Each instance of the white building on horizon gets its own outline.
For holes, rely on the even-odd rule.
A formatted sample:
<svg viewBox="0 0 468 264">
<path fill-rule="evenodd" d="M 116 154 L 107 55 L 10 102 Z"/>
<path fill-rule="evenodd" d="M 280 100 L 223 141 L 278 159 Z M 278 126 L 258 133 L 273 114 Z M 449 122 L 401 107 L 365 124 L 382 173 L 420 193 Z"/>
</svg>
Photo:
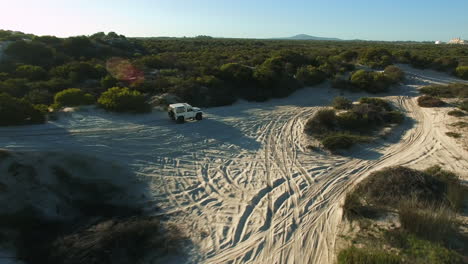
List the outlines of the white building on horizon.
<svg viewBox="0 0 468 264">
<path fill-rule="evenodd" d="M 460 38 L 455 38 L 451 39 L 448 43 L 449 44 L 460 44 L 465 45 L 463 44 L 468 44 L 468 42 Z"/>
</svg>

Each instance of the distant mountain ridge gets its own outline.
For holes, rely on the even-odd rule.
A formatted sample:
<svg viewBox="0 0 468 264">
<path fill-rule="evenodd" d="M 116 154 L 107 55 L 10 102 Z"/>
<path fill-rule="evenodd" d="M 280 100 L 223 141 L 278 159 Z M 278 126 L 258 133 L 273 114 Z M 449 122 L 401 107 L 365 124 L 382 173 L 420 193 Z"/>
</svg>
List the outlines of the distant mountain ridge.
<svg viewBox="0 0 468 264">
<path fill-rule="evenodd" d="M 319 40 L 336 41 L 342 41 L 342 39 L 337 38 L 333 38 L 321 37 L 313 36 L 305 34 L 300 34 L 290 37 L 282 38 L 278 38 L 276 39 L 294 40 Z"/>
</svg>

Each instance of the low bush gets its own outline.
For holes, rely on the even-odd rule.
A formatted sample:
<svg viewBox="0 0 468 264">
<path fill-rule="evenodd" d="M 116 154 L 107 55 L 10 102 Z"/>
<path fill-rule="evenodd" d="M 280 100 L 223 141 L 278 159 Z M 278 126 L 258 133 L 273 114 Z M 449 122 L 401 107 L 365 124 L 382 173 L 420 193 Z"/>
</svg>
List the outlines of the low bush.
<svg viewBox="0 0 468 264">
<path fill-rule="evenodd" d="M 306 124 L 304 129 L 307 134 L 314 135 L 312 134 L 318 135 L 326 133 L 330 131 L 330 130 L 334 130 L 334 128 L 336 124 L 336 119 L 337 119 L 335 110 L 329 109 L 322 109 L 324 110 L 319 110 Z"/>
<path fill-rule="evenodd" d="M 353 104 L 352 105 L 352 101 L 344 97 L 338 96 L 340 97 L 335 97 L 332 102 L 332 105 L 335 109 L 346 110 L 351 108 Z"/>
<path fill-rule="evenodd" d="M 22 125 L 33 124 L 37 124 L 44 123 L 46 119 L 44 113 L 40 110 L 36 109 L 32 104 L 23 99 L 18 99 L 9 95 L 5 93 L 0 93 L 0 126 Z"/>
<path fill-rule="evenodd" d="M 461 117 L 465 116 L 465 113 L 463 111 L 457 110 L 452 110 L 448 112 L 448 115 L 457 117 Z"/>
<path fill-rule="evenodd" d="M 380 207 L 382 206 L 386 207 L 397 208 L 401 200 L 406 200 L 414 197 L 421 201 L 431 202 L 444 199 L 444 190 L 445 186 L 443 182 L 426 173 L 403 167 L 391 167 L 373 173 L 359 184 L 355 191 L 365 200 L 368 205 Z"/>
<path fill-rule="evenodd" d="M 361 249 L 354 247 L 350 247 L 339 252 L 338 257 L 338 264 L 397 264 L 404 263 L 402 258 L 400 256 L 381 250 L 370 249 L 368 248 Z"/>
<path fill-rule="evenodd" d="M 460 66 L 456 68 L 456 75 L 461 78 L 467 80 L 468 80 L 468 66 Z"/>
<path fill-rule="evenodd" d="M 129 112 L 138 113 L 149 112 L 151 109 L 149 105 L 146 101 L 143 95 L 137 91 L 133 91 L 128 88 L 113 87 L 109 89 L 101 95 L 98 100 L 98 104 L 103 108 L 109 111 L 122 112 Z"/>
<path fill-rule="evenodd" d="M 393 65 L 386 67 L 384 71 L 384 74 L 387 78 L 390 83 L 395 84 L 400 82 L 404 80 L 405 74 L 401 69 Z"/>
<path fill-rule="evenodd" d="M 91 264 L 132 263 L 137 263 L 146 256 L 150 251 L 157 252 L 164 254 L 169 251 L 175 252 L 179 250 L 181 242 L 185 239 L 179 230 L 170 231 L 164 234 L 161 225 L 158 220 L 154 218 L 147 217 L 145 218 L 136 218 L 125 220 L 110 220 L 91 227 L 85 230 L 59 238 L 51 244 L 50 249 L 49 263 L 87 263 Z"/>
<path fill-rule="evenodd" d="M 460 128 L 466 128 L 468 127 L 468 123 L 466 122 L 460 121 L 458 122 L 452 123 L 451 126 L 454 126 Z"/>
<path fill-rule="evenodd" d="M 458 253 L 443 246 L 438 242 L 433 242 L 422 239 L 413 234 L 399 230 L 392 230 L 384 234 L 385 240 L 393 247 L 399 248 L 401 253 L 403 254 L 406 261 L 405 263 L 449 264 L 459 264 L 463 263 L 463 257 Z"/>
<path fill-rule="evenodd" d="M 319 140 L 325 148 L 333 151 L 339 149 L 345 149 L 350 148 L 353 144 L 361 142 L 368 142 L 372 139 L 368 135 L 380 126 L 387 124 L 398 124 L 404 121 L 404 114 L 398 111 L 394 111 L 390 103 L 384 100 L 376 98 L 361 98 L 358 104 L 354 104 L 349 100 L 343 97 L 336 97 L 333 102 L 333 106 L 338 109 L 348 110 L 342 112 L 337 115 L 335 110 L 329 109 L 319 111 L 307 122 L 304 129 L 305 133 L 315 136 Z"/>
<path fill-rule="evenodd" d="M 370 93 L 379 93 L 388 91 L 392 83 L 383 73 L 366 71 L 364 70 L 359 70 L 352 74 L 350 81 L 352 85 L 358 89 L 363 90 Z"/>
<path fill-rule="evenodd" d="M 468 193 L 467 189 L 461 182 L 459 178 L 456 174 L 444 170 L 437 166 L 434 166 L 422 171 L 415 170 L 404 167 L 391 167 L 371 173 L 368 177 L 356 186 L 352 193 L 359 198 L 360 204 L 354 200 L 354 203 L 345 203 L 344 211 L 361 206 L 365 206 L 379 208 L 389 208 L 398 209 L 402 201 L 416 200 L 418 203 L 422 204 L 422 208 L 429 204 L 435 206 L 446 206 L 456 211 L 463 209 L 463 203 Z"/>
<path fill-rule="evenodd" d="M 365 50 L 362 54 L 359 59 L 359 62 L 365 65 L 367 65 L 373 68 L 384 68 L 392 64 L 392 59 L 393 55 L 392 54 L 389 50 L 382 48 L 370 48 Z"/>
<path fill-rule="evenodd" d="M 452 84 L 444 85 L 431 85 L 423 87 L 420 90 L 421 93 L 427 95 L 444 98 L 467 98 L 468 96 L 468 84 L 458 83 L 450 83 Z"/>
<path fill-rule="evenodd" d="M 307 86 L 313 86 L 319 84 L 324 81 L 325 81 L 326 77 L 325 73 L 324 73 L 315 67 L 310 65 L 308 66 L 303 66 L 299 68 L 298 69 L 296 73 L 296 78 L 302 83 Z"/>
<path fill-rule="evenodd" d="M 423 172 L 435 178 L 444 183 L 444 188 L 445 194 L 444 199 L 444 203 L 447 203 L 453 210 L 457 210 L 459 211 L 463 209 L 465 199 L 467 198 L 468 192 L 468 188 L 461 183 L 459 176 L 452 172 L 443 169 L 439 166 L 432 166 Z"/>
<path fill-rule="evenodd" d="M 348 90 L 355 90 L 355 88 L 352 84 L 351 81 L 343 77 L 336 76 L 336 77 L 332 79 L 331 84 L 332 87 L 337 89 Z"/>
<path fill-rule="evenodd" d="M 54 98 L 55 105 L 59 107 L 71 107 L 85 105 L 89 105 L 94 104 L 95 100 L 94 97 L 90 94 L 85 93 L 85 92 L 80 89 L 76 88 L 70 88 L 57 93 Z"/>
<path fill-rule="evenodd" d="M 466 111 L 468 111 L 468 100 L 465 100 L 459 104 L 458 107 L 463 110 Z"/>
<path fill-rule="evenodd" d="M 384 117 L 385 122 L 392 124 L 399 124 L 403 122 L 405 118 L 405 116 L 402 112 L 396 111 L 390 111 L 385 114 Z"/>
<path fill-rule="evenodd" d="M 356 111 L 349 111 L 339 114 L 337 117 L 337 122 L 340 128 L 347 130 L 361 131 L 365 130 L 370 127 L 370 122 L 367 117 L 367 116 L 361 114 Z M 355 109 L 352 110 L 356 110 L 356 107 Z"/>
<path fill-rule="evenodd" d="M 333 151 L 340 149 L 347 149 L 351 147 L 355 144 L 358 143 L 367 142 L 371 141 L 369 137 L 360 136 L 351 134 L 341 133 L 335 133 L 337 134 L 332 134 L 325 136 L 321 142 L 326 149 Z"/>
<path fill-rule="evenodd" d="M 20 78 L 24 78 L 32 81 L 43 80 L 47 78 L 47 73 L 43 68 L 39 66 L 27 65 L 21 65 L 16 68 L 16 75 Z"/>
<path fill-rule="evenodd" d="M 455 214 L 450 209 L 450 208 L 444 205 L 435 205 L 413 200 L 402 201 L 398 211 L 401 227 L 405 230 L 422 238 L 432 241 L 442 241 L 452 237 L 456 233 L 457 223 Z"/>
<path fill-rule="evenodd" d="M 445 105 L 445 102 L 435 97 L 424 95 L 425 96 L 420 96 L 417 101 L 418 101 L 418 105 L 422 107 L 439 107 Z"/>
<path fill-rule="evenodd" d="M 446 132 L 445 134 L 450 137 L 456 138 L 460 138 L 461 136 L 461 134 L 454 132 Z"/>
<path fill-rule="evenodd" d="M 391 111 L 393 108 L 391 104 L 386 100 L 378 98 L 370 97 L 364 97 L 359 99 L 359 103 L 362 104 L 369 104 L 377 106 L 382 108 L 387 111 Z"/>
</svg>

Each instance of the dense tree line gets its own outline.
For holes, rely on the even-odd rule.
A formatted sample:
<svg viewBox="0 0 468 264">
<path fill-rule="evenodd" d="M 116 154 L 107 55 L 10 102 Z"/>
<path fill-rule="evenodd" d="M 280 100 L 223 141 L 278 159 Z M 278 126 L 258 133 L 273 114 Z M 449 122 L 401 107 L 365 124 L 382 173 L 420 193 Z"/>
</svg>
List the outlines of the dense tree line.
<svg viewBox="0 0 468 264">
<path fill-rule="evenodd" d="M 413 43 L 367 42 L 363 41 L 349 42 L 264 40 L 228 39 L 216 39 L 203 36 L 192 38 L 128 38 L 113 32 L 67 38 L 59 38 L 51 36 L 36 36 L 19 32 L 0 31 L 0 38 L 3 54 L 0 58 L 0 91 L 34 105 L 52 105 L 57 93 L 70 88 L 78 88 L 97 99 L 111 87 L 127 88 L 131 91 L 137 91 L 144 96 L 171 93 L 192 104 L 202 106 L 216 106 L 230 104 L 239 98 L 248 100 L 261 101 L 276 97 L 284 97 L 305 86 L 313 86 L 327 80 L 333 80 L 334 87 L 358 89 L 374 92 L 385 91 L 400 79 L 398 70 L 387 67 L 395 63 L 407 63 L 417 67 L 445 71 L 463 78 L 467 78 L 468 56 L 468 46 L 442 46 L 425 43 Z M 379 74 L 370 70 L 356 71 L 356 65 L 381 70 L 386 69 L 385 74 Z"/>
</svg>

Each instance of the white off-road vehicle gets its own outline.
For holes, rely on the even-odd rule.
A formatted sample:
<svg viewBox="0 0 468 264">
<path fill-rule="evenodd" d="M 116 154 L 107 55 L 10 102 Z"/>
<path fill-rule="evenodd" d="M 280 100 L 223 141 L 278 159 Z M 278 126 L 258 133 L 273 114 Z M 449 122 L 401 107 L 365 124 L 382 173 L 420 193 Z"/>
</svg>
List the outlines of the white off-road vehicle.
<svg viewBox="0 0 468 264">
<path fill-rule="evenodd" d="M 200 108 L 194 107 L 186 103 L 179 103 L 175 104 L 170 104 L 168 110 L 168 114 L 171 119 L 176 121 L 179 123 L 183 123 L 188 119 L 198 120 L 202 120 L 203 118 L 203 113 Z"/>
</svg>

